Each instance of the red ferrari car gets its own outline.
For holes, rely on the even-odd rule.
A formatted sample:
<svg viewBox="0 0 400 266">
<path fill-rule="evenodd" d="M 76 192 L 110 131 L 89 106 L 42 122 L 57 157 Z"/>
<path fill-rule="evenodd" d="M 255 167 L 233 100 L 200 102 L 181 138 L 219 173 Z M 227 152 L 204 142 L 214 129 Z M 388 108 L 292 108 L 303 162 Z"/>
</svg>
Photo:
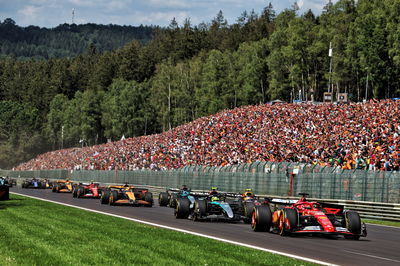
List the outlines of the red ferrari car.
<svg viewBox="0 0 400 266">
<path fill-rule="evenodd" d="M 272 199 L 268 204 L 260 206 L 255 206 L 253 210 L 251 226 L 254 231 L 270 231 L 278 233 L 281 235 L 302 234 L 341 235 L 348 239 L 358 240 L 361 236 L 365 237 L 367 233 L 365 224 L 361 222 L 359 214 L 354 211 L 343 210 L 343 206 L 316 202 L 308 202 L 305 197 L 309 194 L 304 193 L 300 193 L 301 197 L 300 200 L 292 200 Z M 275 209 L 272 213 L 271 208 Z"/>
<path fill-rule="evenodd" d="M 78 198 L 100 198 L 101 196 L 102 191 L 104 188 L 99 186 L 99 184 L 98 183 L 94 183 L 86 184 L 80 183 L 73 188 L 73 197 Z"/>
</svg>

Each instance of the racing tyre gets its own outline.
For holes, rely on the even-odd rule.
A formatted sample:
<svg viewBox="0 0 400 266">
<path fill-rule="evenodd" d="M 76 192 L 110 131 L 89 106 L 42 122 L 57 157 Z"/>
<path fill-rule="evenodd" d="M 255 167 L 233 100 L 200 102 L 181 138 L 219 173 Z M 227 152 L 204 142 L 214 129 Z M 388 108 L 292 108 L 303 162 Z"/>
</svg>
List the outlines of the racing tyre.
<svg viewBox="0 0 400 266">
<path fill-rule="evenodd" d="M 282 236 L 286 235 L 295 230 L 298 224 L 298 214 L 296 210 L 294 209 L 289 208 L 285 208 L 282 210 L 281 219 L 279 225 L 279 232 L 281 236 Z"/>
<path fill-rule="evenodd" d="M 46 189 L 47 185 L 46 186 L 46 182 L 42 182 L 41 184 L 41 188 L 44 189 Z"/>
<path fill-rule="evenodd" d="M 77 196 L 77 187 L 73 187 L 72 194 L 73 198 L 76 198 Z"/>
<path fill-rule="evenodd" d="M 56 189 L 57 185 L 55 183 L 52 188 L 52 192 L 56 192 Z"/>
<path fill-rule="evenodd" d="M 243 221 L 244 221 L 245 224 L 250 224 L 252 220 L 252 212 L 255 206 L 256 205 L 252 202 L 246 202 L 243 207 L 244 209 L 244 213 L 243 213 L 245 217 Z"/>
<path fill-rule="evenodd" d="M 178 197 L 177 193 L 172 193 L 170 198 L 169 201 L 169 207 L 174 208 L 176 207 L 176 202 Z"/>
<path fill-rule="evenodd" d="M 354 235 L 344 235 L 345 239 L 356 240 L 357 240 L 360 238 L 361 230 L 361 221 L 360 217 L 358 213 L 353 211 L 348 211 L 343 215 L 345 215 L 346 227 L 351 233 L 356 234 Z"/>
<path fill-rule="evenodd" d="M 55 192 L 58 193 L 60 192 L 61 188 L 61 184 L 57 184 L 56 187 Z"/>
<path fill-rule="evenodd" d="M 145 206 L 152 207 L 153 203 L 153 196 L 151 192 L 145 192 L 144 197 L 144 199 L 145 201 L 151 203 L 148 205 Z"/>
<path fill-rule="evenodd" d="M 253 231 L 258 232 L 267 232 L 270 230 L 272 223 L 272 214 L 270 209 L 268 205 L 266 206 L 255 206 L 253 209 L 252 213 L 251 226 Z"/>
<path fill-rule="evenodd" d="M 207 204 L 206 200 L 197 200 L 195 203 L 194 211 L 193 216 L 193 220 L 196 221 L 200 220 L 202 217 L 206 216 L 207 210 Z"/>
<path fill-rule="evenodd" d="M 176 207 L 174 212 L 177 219 L 186 219 L 189 217 L 190 211 L 190 200 L 187 198 L 181 198 L 177 200 L 177 202 Z"/>
<path fill-rule="evenodd" d="M 27 188 L 26 182 L 23 182 L 22 184 L 22 188 Z"/>
<path fill-rule="evenodd" d="M 118 199 L 118 192 L 114 190 L 110 192 L 109 201 L 109 205 L 114 205 L 115 203 Z"/>
<path fill-rule="evenodd" d="M 76 194 L 77 198 L 83 197 L 82 196 L 84 195 L 85 191 L 83 190 L 86 190 L 82 187 L 78 187 L 74 189 L 77 190 L 77 196 Z"/>
<path fill-rule="evenodd" d="M 168 199 L 169 197 L 168 192 L 161 192 L 159 195 L 159 206 L 167 206 L 168 204 Z"/>
<path fill-rule="evenodd" d="M 104 191 L 103 192 L 100 199 L 101 204 L 107 204 L 109 203 L 110 191 L 106 190 Z"/>
</svg>

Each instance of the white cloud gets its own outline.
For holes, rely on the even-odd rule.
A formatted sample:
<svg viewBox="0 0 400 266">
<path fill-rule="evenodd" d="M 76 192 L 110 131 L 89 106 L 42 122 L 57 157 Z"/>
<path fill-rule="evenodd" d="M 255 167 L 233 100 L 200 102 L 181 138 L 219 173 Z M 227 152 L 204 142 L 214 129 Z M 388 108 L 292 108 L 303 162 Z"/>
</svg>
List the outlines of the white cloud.
<svg viewBox="0 0 400 266">
<path fill-rule="evenodd" d="M 70 3 L 75 6 L 80 7 L 93 7 L 99 4 L 99 2 L 103 2 L 101 1 L 89 0 L 69 0 Z"/>
<path fill-rule="evenodd" d="M 191 1 L 179 0 L 149 0 L 148 3 L 151 6 L 157 8 L 188 8 L 192 7 L 192 5 Z"/>
<path fill-rule="evenodd" d="M 36 18 L 41 9 L 40 7 L 30 6 L 26 6 L 19 10 L 18 9 L 18 13 L 28 18 Z"/>
<path fill-rule="evenodd" d="M 120 1 L 114 0 L 113 1 L 109 1 L 106 5 L 107 8 L 113 10 L 124 9 L 128 7 L 129 6 L 129 2 L 127 1 L 122 1 L 124 2 Z"/>
</svg>

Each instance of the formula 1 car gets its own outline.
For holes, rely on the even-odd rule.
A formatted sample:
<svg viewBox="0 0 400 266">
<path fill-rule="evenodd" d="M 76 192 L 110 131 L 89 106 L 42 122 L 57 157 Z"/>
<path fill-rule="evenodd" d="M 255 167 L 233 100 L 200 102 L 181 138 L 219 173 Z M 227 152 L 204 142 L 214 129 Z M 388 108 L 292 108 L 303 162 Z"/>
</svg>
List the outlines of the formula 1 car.
<svg viewBox="0 0 400 266">
<path fill-rule="evenodd" d="M 3 180 L 7 183 L 8 183 L 9 188 L 10 187 L 18 185 L 17 184 L 16 179 L 8 177 L 7 175 L 6 177 L 2 177 Z"/>
<path fill-rule="evenodd" d="M 193 210 L 191 216 L 194 221 L 205 220 L 212 220 L 235 221 L 239 221 L 245 218 L 241 214 L 242 211 L 241 202 L 237 200 L 231 200 L 227 201 L 228 193 L 221 193 L 217 192 L 217 188 L 213 187 L 208 196 L 206 197 L 196 199 Z M 187 201 L 183 200 L 180 200 L 177 206 L 176 212 L 183 213 L 187 208 Z"/>
<path fill-rule="evenodd" d="M 178 200 L 178 199 L 183 198 L 187 198 L 193 206 L 190 208 L 193 208 L 195 199 L 196 198 L 200 196 L 207 196 L 208 194 L 209 193 L 199 192 L 192 192 L 190 188 L 189 188 L 185 185 L 184 185 L 179 189 L 167 189 L 166 192 L 161 192 L 159 195 L 159 199 L 158 199 L 160 207 L 161 206 L 167 206 L 172 208 L 176 208 Z"/>
<path fill-rule="evenodd" d="M 160 192 L 158 199 L 159 205 L 160 206 L 167 206 L 173 208 L 175 208 L 176 204 L 176 201 L 178 197 L 180 190 L 176 189 L 168 189 L 164 192 Z"/>
<path fill-rule="evenodd" d="M 9 200 L 9 189 L 12 185 L 8 182 L 8 179 L 0 177 L 0 201 L 5 200 Z"/>
<path fill-rule="evenodd" d="M 238 198 L 236 199 L 240 202 L 239 205 L 241 208 L 241 214 L 244 218 L 243 219 L 244 223 L 249 224 L 251 223 L 252 217 L 252 213 L 255 206 L 265 205 L 266 201 L 261 199 L 254 194 L 252 190 L 252 189 L 247 188 L 242 194 L 238 195 L 231 195 Z"/>
<path fill-rule="evenodd" d="M 251 226 L 254 231 L 270 231 L 278 233 L 283 236 L 285 235 L 302 234 L 333 235 L 342 235 L 347 239 L 357 240 L 361 237 L 367 236 L 366 226 L 361 221 L 359 214 L 354 211 L 343 210 L 343 206 L 331 204 L 315 202 L 310 202 L 306 200 L 307 193 L 300 193 L 301 196 L 300 200 L 290 200 L 272 199 L 269 204 L 257 206 L 253 209 Z M 270 206 L 273 204 L 280 206 L 272 213 Z"/>
<path fill-rule="evenodd" d="M 31 178 L 33 179 L 25 179 L 22 184 L 22 188 L 30 188 L 45 189 L 46 187 L 46 182 L 36 178 Z"/>
<path fill-rule="evenodd" d="M 160 192 L 158 200 L 159 204 L 159 206 L 167 206 L 173 208 L 177 207 L 176 206 L 176 201 L 181 190 L 175 189 L 168 189 L 164 192 Z M 184 193 L 186 193 L 185 191 Z"/>
<path fill-rule="evenodd" d="M 12 185 L 13 184 L 9 182 L 11 181 L 6 177 L 7 178 L 3 177 L 0 177 L 0 185 L 3 186 L 11 187 Z"/>
<path fill-rule="evenodd" d="M 72 194 L 74 198 L 100 198 L 104 187 L 100 187 L 98 183 L 93 183 L 93 182 L 89 184 L 81 183 L 80 183 L 74 186 Z"/>
<path fill-rule="evenodd" d="M 205 199 L 210 194 L 207 192 L 194 192 L 190 190 L 187 186 L 183 185 L 180 190 L 171 189 L 166 192 L 162 192 L 163 194 L 160 193 L 159 198 L 160 206 L 165 206 L 168 199 L 168 205 L 174 208 L 174 214 L 177 219 L 183 218 L 188 218 L 192 214 L 194 210 L 195 202 L 198 199 Z"/>
<path fill-rule="evenodd" d="M 104 190 L 100 198 L 101 204 L 120 205 L 145 206 L 150 207 L 154 206 L 153 205 L 153 197 L 152 193 L 147 190 L 149 189 L 142 188 L 138 188 L 127 184 L 123 185 L 114 185 L 110 186 Z"/>
<path fill-rule="evenodd" d="M 53 183 L 53 182 L 46 178 L 42 179 L 42 182 L 46 183 L 45 184 L 45 188 L 48 189 L 52 189 L 54 184 Z"/>
<path fill-rule="evenodd" d="M 53 183 L 52 190 L 52 192 L 61 193 L 72 193 L 75 185 L 73 181 L 67 180 L 57 180 L 57 181 Z"/>
</svg>

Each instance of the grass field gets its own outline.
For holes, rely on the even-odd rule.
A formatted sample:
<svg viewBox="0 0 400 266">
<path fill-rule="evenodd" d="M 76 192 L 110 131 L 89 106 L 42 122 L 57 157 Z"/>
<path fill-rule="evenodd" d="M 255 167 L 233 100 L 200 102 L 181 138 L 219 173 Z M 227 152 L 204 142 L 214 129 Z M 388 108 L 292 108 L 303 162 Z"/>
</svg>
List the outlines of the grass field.
<svg viewBox="0 0 400 266">
<path fill-rule="evenodd" d="M 114 217 L 85 211 L 16 195 L 11 195 L 11 201 L 0 202 L 0 265 L 134 265 L 268 265 L 312 265 L 310 263 L 251 249 L 191 235 L 140 224 Z"/>
<path fill-rule="evenodd" d="M 366 219 L 361 220 L 366 223 L 374 224 L 383 225 L 391 226 L 400 227 L 400 222 L 388 221 L 376 220 Z"/>
</svg>

